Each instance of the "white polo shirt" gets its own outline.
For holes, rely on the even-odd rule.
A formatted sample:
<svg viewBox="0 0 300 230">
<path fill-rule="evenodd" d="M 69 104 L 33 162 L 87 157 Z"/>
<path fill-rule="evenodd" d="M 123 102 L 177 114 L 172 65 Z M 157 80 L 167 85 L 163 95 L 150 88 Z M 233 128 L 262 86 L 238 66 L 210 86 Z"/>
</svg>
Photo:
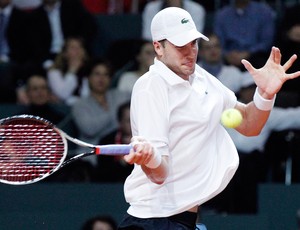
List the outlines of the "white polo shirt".
<svg viewBox="0 0 300 230">
<path fill-rule="evenodd" d="M 185 81 L 169 69 L 161 62 L 155 59 L 154 63 L 146 74 L 139 78 L 133 89 L 131 103 L 131 123 L 133 135 L 143 136 L 154 144 L 160 154 L 169 156 L 169 175 L 163 184 L 159 185 L 154 183 L 149 180 L 139 165 L 135 165 L 133 172 L 127 179 L 124 186 L 125 197 L 130 206 L 128 210 L 129 214 L 140 218 L 161 217 L 167 217 L 185 211 L 210 199 L 222 191 L 231 179 L 238 166 L 238 157 L 236 149 L 229 135 L 220 123 L 221 112 L 225 109 L 234 107 L 237 101 L 234 93 L 222 85 L 218 80 L 203 69 L 197 65 L 194 74 L 190 77 L 190 81 Z"/>
</svg>

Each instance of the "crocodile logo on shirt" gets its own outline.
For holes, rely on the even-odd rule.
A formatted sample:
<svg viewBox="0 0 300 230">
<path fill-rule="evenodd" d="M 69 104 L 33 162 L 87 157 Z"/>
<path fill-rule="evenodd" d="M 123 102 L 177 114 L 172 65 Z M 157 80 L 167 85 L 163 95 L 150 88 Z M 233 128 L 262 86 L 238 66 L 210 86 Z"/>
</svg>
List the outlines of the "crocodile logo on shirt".
<svg viewBox="0 0 300 230">
<path fill-rule="evenodd" d="M 182 24 L 188 23 L 189 21 L 189 19 L 183 18 L 181 21 Z"/>
</svg>

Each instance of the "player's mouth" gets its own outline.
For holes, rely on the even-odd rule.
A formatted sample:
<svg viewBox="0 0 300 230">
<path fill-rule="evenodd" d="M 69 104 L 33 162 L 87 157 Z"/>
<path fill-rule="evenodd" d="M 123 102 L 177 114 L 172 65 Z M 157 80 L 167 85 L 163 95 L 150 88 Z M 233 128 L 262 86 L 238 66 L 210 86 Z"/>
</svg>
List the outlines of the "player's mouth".
<svg viewBox="0 0 300 230">
<path fill-rule="evenodd" d="M 195 62 L 193 61 L 188 61 L 184 63 L 184 65 L 190 68 L 193 68 L 195 64 Z"/>
</svg>

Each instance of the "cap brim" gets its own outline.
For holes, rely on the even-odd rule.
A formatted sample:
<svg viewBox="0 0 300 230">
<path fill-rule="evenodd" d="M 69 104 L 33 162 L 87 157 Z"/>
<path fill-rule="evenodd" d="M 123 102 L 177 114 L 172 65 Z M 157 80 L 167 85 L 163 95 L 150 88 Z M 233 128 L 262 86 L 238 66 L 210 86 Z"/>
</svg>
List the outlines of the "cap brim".
<svg viewBox="0 0 300 230">
<path fill-rule="evenodd" d="M 207 41 L 209 41 L 209 40 L 206 36 L 194 29 L 193 30 L 187 31 L 181 34 L 178 34 L 174 36 L 167 38 L 168 42 L 169 41 L 176 46 L 183 46 L 196 39 L 201 38 Z"/>
</svg>

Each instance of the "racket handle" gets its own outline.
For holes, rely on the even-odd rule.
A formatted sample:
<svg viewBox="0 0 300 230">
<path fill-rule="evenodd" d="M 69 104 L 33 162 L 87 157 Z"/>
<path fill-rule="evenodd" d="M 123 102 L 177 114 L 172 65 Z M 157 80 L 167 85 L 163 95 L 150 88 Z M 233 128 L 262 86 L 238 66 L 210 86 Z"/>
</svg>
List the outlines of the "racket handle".
<svg viewBox="0 0 300 230">
<path fill-rule="evenodd" d="M 95 151 L 98 156 L 98 154 L 105 155 L 125 155 L 129 154 L 129 153 L 132 148 L 133 147 L 129 144 L 114 144 L 110 145 L 103 145 L 97 146 L 95 147 Z"/>
</svg>

